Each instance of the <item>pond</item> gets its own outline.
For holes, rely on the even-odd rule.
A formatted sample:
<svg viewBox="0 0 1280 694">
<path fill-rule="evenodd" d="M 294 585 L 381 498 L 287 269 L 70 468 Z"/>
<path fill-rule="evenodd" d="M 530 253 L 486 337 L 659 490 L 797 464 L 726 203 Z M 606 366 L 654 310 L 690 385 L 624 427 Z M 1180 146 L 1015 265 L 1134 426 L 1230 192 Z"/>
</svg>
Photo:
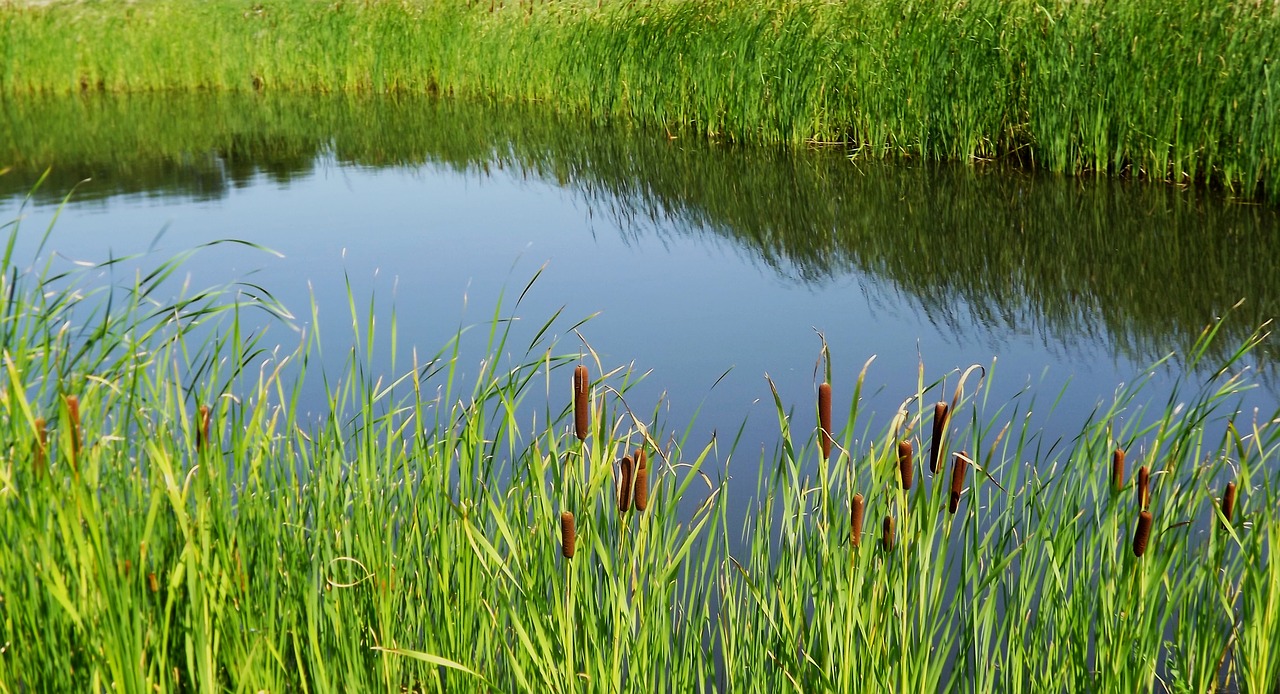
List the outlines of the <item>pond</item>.
<svg viewBox="0 0 1280 694">
<path fill-rule="evenodd" d="M 999 397 L 1033 399 L 1045 412 L 1045 437 L 1071 437 L 1094 408 L 1170 352 L 1173 366 L 1154 370 L 1147 394 L 1160 408 L 1182 374 L 1182 358 L 1209 322 L 1224 317 L 1202 377 L 1254 330 L 1280 313 L 1280 218 L 1274 208 L 1231 201 L 1216 193 L 1140 182 L 1043 175 L 990 163 L 966 165 L 865 161 L 833 145 L 798 151 L 746 148 L 686 135 L 586 124 L 538 108 L 425 99 L 263 95 L 138 95 L 4 101 L 0 130 L 0 219 L 24 216 L 17 257 L 30 258 L 64 198 L 68 199 L 45 246 L 58 266 L 150 251 L 142 266 L 222 238 L 269 246 L 279 257 L 234 244 L 203 249 L 185 265 L 191 287 L 241 280 L 264 288 L 292 310 L 301 329 L 319 316 L 325 370 L 340 371 L 350 349 L 353 299 L 361 323 L 372 309 L 381 332 L 371 366 L 389 375 L 408 369 L 411 350 L 432 355 L 463 325 L 477 325 L 480 344 L 500 299 L 532 332 L 557 312 L 561 352 L 586 349 L 568 327 L 594 315 L 578 332 L 607 368 L 630 365 L 647 376 L 628 395 L 632 408 L 649 414 L 661 403 L 664 421 L 696 442 L 733 435 L 748 468 L 777 446 L 778 424 L 766 375 L 775 383 L 798 428 L 810 429 L 823 340 L 829 345 L 838 403 L 850 401 L 854 379 L 870 357 L 865 402 L 883 424 L 920 377 L 927 383 L 976 363 L 988 367 Z M 1266 342 L 1249 356 L 1261 386 L 1252 403 L 1269 414 L 1276 406 L 1274 347 Z M 297 346 L 298 333 L 273 325 L 269 334 L 288 347 Z M 397 339 L 395 364 L 388 346 L 393 312 Z M 48 176 L 25 207 L 22 202 L 47 168 Z"/>
</svg>

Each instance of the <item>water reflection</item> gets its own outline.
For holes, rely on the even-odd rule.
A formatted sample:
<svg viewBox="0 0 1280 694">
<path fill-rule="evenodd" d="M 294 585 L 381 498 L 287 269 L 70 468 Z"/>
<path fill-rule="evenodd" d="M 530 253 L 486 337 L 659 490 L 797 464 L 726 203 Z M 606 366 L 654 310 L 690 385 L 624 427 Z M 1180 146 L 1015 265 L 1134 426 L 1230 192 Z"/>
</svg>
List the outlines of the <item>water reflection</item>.
<svg viewBox="0 0 1280 694">
<path fill-rule="evenodd" d="M 1141 363 L 1191 345 L 1206 323 L 1243 299 L 1216 345 L 1225 351 L 1280 312 L 1280 225 L 1275 208 L 1229 203 L 1209 194 L 1160 186 L 1042 176 L 984 166 L 889 165 L 853 160 L 827 147 L 804 152 L 752 149 L 574 121 L 529 108 L 419 99 L 352 99 L 273 95 L 160 95 L 9 101 L 0 103 L 0 165 L 13 167 L 0 181 L 0 199 L 22 197 L 46 168 L 54 165 L 36 201 L 54 204 L 85 176 L 93 179 L 75 190 L 77 205 L 134 194 L 210 200 L 264 178 L 283 185 L 310 173 L 327 157 L 361 167 L 441 166 L 482 175 L 498 167 L 574 189 L 627 234 L 695 234 L 723 238 L 792 282 L 821 284 L 857 271 L 885 282 L 878 290 L 906 297 L 934 322 L 961 336 L 981 329 L 1044 334 L 1046 345 L 1107 344 L 1113 355 Z M 1274 348 L 1266 344 L 1256 355 L 1270 374 Z"/>
</svg>

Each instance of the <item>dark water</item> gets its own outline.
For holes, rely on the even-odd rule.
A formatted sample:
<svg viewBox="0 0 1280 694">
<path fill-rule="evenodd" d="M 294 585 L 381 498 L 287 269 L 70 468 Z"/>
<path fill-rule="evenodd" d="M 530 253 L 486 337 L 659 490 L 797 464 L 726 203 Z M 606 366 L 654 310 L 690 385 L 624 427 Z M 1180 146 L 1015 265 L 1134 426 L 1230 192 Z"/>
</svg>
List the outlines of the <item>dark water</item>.
<svg viewBox="0 0 1280 694">
<path fill-rule="evenodd" d="M 13 219 L 34 183 L 47 168 L 49 175 L 25 209 L 18 257 L 29 258 L 61 199 L 71 194 L 47 244 L 61 265 L 153 250 L 140 266 L 216 239 L 241 239 L 271 247 L 282 259 L 237 245 L 202 250 L 187 265 L 192 287 L 243 279 L 268 289 L 309 327 L 312 300 L 319 311 L 325 367 L 338 371 L 351 344 L 350 290 L 362 315 L 373 300 L 381 332 L 373 368 L 390 373 L 408 369 L 410 350 L 432 355 L 462 325 L 487 322 L 505 289 L 509 306 L 529 279 L 545 267 L 517 312 L 531 331 L 563 306 L 562 352 L 581 348 L 565 327 L 598 312 L 580 331 L 608 368 L 630 364 L 649 375 L 631 395 L 633 408 L 650 414 L 665 391 L 667 424 L 680 431 L 701 406 L 690 437 L 698 443 L 744 429 L 737 455 L 752 466 L 777 443 L 777 425 L 765 373 L 796 412 L 796 431 L 809 430 L 822 335 L 831 347 L 838 401 L 848 401 L 854 377 L 871 355 L 867 396 L 876 432 L 924 371 L 926 383 L 974 363 L 994 366 L 995 396 L 1060 400 L 1045 425 L 1047 437 L 1070 437 L 1093 408 L 1163 355 L 1185 353 L 1209 321 L 1227 316 L 1208 363 L 1228 354 L 1253 330 L 1280 313 L 1280 220 L 1274 208 L 1231 202 L 1215 192 L 1011 171 L 997 165 L 948 166 L 851 160 L 839 147 L 794 151 L 749 149 L 656 132 L 587 125 L 536 109 L 410 99 L 155 95 L 0 102 L 0 201 L 0 219 Z M 1261 384 L 1253 403 L 1269 413 L 1277 404 L 1273 345 L 1265 342 L 1250 358 Z M 1158 370 L 1148 393 L 1160 409 L 1180 368 Z M 389 317 L 397 318 L 398 362 L 390 364 Z M 275 325 L 268 335 L 292 348 L 298 333 Z M 568 373 L 551 396 L 568 398 Z"/>
</svg>

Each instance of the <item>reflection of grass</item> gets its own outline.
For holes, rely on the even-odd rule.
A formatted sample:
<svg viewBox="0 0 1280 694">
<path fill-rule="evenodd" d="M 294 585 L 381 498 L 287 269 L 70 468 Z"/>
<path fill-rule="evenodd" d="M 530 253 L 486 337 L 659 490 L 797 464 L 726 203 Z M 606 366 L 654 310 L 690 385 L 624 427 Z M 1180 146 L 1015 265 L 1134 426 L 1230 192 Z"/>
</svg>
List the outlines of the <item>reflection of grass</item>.
<svg viewBox="0 0 1280 694">
<path fill-rule="evenodd" d="M 266 96 L 133 97 L 33 99 L 9 104 L 0 126 L 1 159 L 17 169 L 0 179 L 0 194 L 19 195 L 50 163 L 55 165 L 43 190 L 62 193 L 88 175 L 95 181 L 78 189 L 76 199 L 136 193 L 215 197 L 260 175 L 281 181 L 308 174 L 325 152 L 345 162 L 369 166 L 414 166 L 430 163 L 479 173 L 506 168 L 577 188 L 631 232 L 671 219 L 676 230 L 726 237 L 787 276 L 814 283 L 857 270 L 885 279 L 962 335 L 974 323 L 1054 333 L 1056 340 L 1103 336 L 1118 353 L 1143 362 L 1194 342 L 1202 325 L 1245 298 L 1224 330 L 1236 341 L 1278 314 L 1277 215 L 1272 208 L 1223 204 L 1187 192 L 1137 185 L 1086 185 L 1046 176 L 1011 176 L 964 167 L 888 166 L 846 159 L 825 149 L 812 153 L 716 145 L 697 140 L 656 138 L 632 131 L 578 126 L 569 120 L 544 116 L 523 107 L 488 107 L 457 101 Z"/>
<path fill-rule="evenodd" d="M 1128 0 L 1116 3 L 980 1 L 946 4 L 877 0 L 846 2 L 759 0 L 708 3 L 695 0 L 426 3 L 286 1 L 252 4 L 222 0 L 198 4 L 171 0 L 146 3 L 60 3 L 38 8 L 0 4 L 0 92 L 16 96 L 40 92 L 189 90 L 442 93 L 544 103 L 593 122 L 630 123 L 754 142 L 841 141 L 873 154 L 960 160 L 1009 156 L 1054 171 L 1102 171 L 1178 181 L 1213 180 L 1248 196 L 1280 192 L 1280 103 L 1276 65 L 1280 19 L 1271 3 L 1196 0 L 1164 5 Z"/>
<path fill-rule="evenodd" d="M 0 422 L 7 453 L 0 461 L 0 681 L 17 690 L 182 690 L 691 691 L 714 681 L 731 691 L 1144 691 L 1172 673 L 1188 691 L 1209 691 L 1223 674 L 1247 692 L 1272 692 L 1280 680 L 1272 645 L 1280 638 L 1279 563 L 1266 559 L 1280 541 L 1280 441 L 1274 420 L 1245 421 L 1227 409 L 1245 383 L 1228 373 L 1181 394 L 1184 405 L 1143 415 L 1138 385 L 1084 423 L 1069 450 L 1044 450 L 1026 415 L 1034 403 L 988 403 L 986 379 L 974 368 L 951 390 L 922 380 L 885 431 L 870 437 L 857 409 L 861 384 L 834 379 L 835 410 L 829 461 L 813 413 L 793 416 L 777 394 L 780 445 L 744 486 L 728 473 L 733 452 L 678 444 L 627 400 L 630 375 L 589 358 L 585 429 L 578 438 L 568 365 L 582 360 L 545 339 L 562 327 L 544 324 L 523 358 L 501 357 L 515 347 L 507 312 L 498 307 L 487 334 L 488 358 L 467 386 L 459 378 L 456 342 L 399 376 L 372 373 L 373 323 L 352 304 L 353 345 L 344 371 L 326 377 L 327 405 L 318 423 L 295 420 L 296 383 L 281 375 L 283 354 L 239 333 L 225 293 L 166 300 L 161 281 L 179 266 L 168 262 L 103 302 L 74 276 L 20 273 L 6 257 L 0 342 L 6 359 Z M 926 475 L 904 492 L 896 442 L 920 438 L 938 396 L 951 399 L 943 456 L 972 451 L 972 469 L 949 514 L 946 475 Z M 1116 444 L 1152 466 L 1150 543 L 1140 560 L 1131 551 L 1137 512 L 1131 485 L 1115 490 L 1107 462 Z M 619 511 L 616 460 L 638 448 L 647 452 L 652 486 L 643 510 Z M 892 517 L 893 547 L 848 537 L 853 494 L 865 504 L 870 534 Z M 1239 483 L 1233 524 L 1217 516 L 1214 496 L 1227 477 Z M 757 503 L 743 528 L 729 526 L 728 498 L 750 493 Z M 303 362 L 320 341 L 314 334 L 290 359 Z M 1203 359 L 1208 337 L 1187 357 Z M 1145 430 L 1111 423 L 1151 421 Z"/>
</svg>

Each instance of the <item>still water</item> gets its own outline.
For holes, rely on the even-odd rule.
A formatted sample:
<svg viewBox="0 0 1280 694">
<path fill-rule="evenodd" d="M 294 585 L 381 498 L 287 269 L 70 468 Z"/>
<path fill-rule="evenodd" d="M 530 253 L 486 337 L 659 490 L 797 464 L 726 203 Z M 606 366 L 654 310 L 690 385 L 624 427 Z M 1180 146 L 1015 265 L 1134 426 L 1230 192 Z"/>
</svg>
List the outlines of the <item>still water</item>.
<svg viewBox="0 0 1280 694">
<path fill-rule="evenodd" d="M 559 310 L 560 353 L 586 349 L 569 327 L 592 315 L 577 331 L 608 368 L 630 365 L 647 376 L 627 397 L 636 411 L 651 414 L 661 401 L 662 421 L 697 444 L 742 433 L 735 456 L 753 465 L 777 444 L 778 427 L 766 373 L 794 414 L 796 431 L 810 430 L 822 339 L 830 346 L 838 401 L 848 402 L 855 376 L 872 356 L 863 407 L 875 412 L 869 431 L 878 432 L 923 372 L 926 383 L 975 363 L 993 367 L 994 397 L 1031 401 L 1048 412 L 1042 425 L 1049 441 L 1070 438 L 1093 409 L 1172 352 L 1172 367 L 1157 369 L 1146 394 L 1161 409 L 1181 372 L 1181 357 L 1208 323 L 1226 316 L 1211 364 L 1280 312 L 1280 222 L 1276 209 L 1169 186 L 1040 175 L 989 164 L 952 166 L 861 161 L 835 146 L 796 151 L 744 148 L 694 137 L 583 123 L 534 108 L 412 99 L 156 95 L 0 102 L 0 214 L 4 221 L 23 215 L 18 258 L 31 258 L 64 197 L 67 201 L 45 246 L 57 267 L 145 252 L 140 267 L 219 239 L 238 239 L 274 249 L 278 256 L 234 244 L 201 249 L 185 266 L 191 288 L 240 281 L 266 289 L 295 313 L 295 328 L 273 323 L 267 337 L 292 349 L 318 315 L 322 365 L 338 374 L 352 344 L 351 296 L 362 325 L 372 309 L 380 332 L 371 367 L 390 376 L 407 370 L 412 349 L 431 356 L 462 326 L 477 325 L 463 352 L 477 360 L 497 304 L 523 321 L 509 350 L 519 355 L 532 333 Z M 1266 342 L 1246 360 L 1261 386 L 1246 405 L 1270 414 L 1277 404 L 1273 345 Z M 321 379 L 309 376 L 311 405 L 319 409 Z M 569 401 L 568 373 L 550 395 Z M 397 361 L 391 364 L 390 323 L 394 311 Z M 24 207 L 23 201 L 46 168 L 49 176 Z M 102 279 L 126 281 L 128 263 Z M 537 279 L 518 307 L 514 301 L 535 274 Z"/>
</svg>

